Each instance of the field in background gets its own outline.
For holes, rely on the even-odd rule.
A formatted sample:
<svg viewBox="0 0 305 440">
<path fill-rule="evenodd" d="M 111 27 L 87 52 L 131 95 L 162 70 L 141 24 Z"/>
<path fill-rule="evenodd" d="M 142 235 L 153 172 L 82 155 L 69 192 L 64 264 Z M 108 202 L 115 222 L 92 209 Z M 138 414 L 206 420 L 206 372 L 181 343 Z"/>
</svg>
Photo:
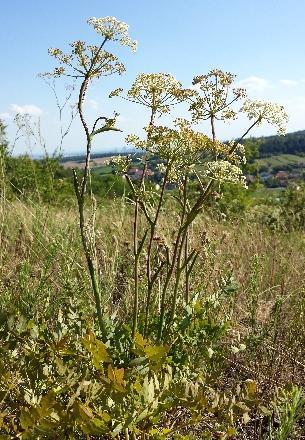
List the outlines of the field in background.
<svg viewBox="0 0 305 440">
<path fill-rule="evenodd" d="M 85 165 L 85 160 L 78 159 L 74 160 L 68 160 L 66 157 L 66 160 L 62 162 L 63 167 L 66 168 L 71 168 L 84 169 Z M 104 165 L 110 161 L 111 156 L 104 156 L 100 157 L 97 157 L 91 160 L 91 168 L 94 168 L 99 167 L 102 165 Z"/>
</svg>

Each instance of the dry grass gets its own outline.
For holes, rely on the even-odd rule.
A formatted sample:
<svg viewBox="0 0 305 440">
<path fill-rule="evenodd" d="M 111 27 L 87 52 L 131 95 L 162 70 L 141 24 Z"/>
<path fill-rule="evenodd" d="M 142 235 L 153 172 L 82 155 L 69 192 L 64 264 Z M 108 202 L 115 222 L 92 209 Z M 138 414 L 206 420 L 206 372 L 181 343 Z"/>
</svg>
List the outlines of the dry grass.
<svg viewBox="0 0 305 440">
<path fill-rule="evenodd" d="M 262 390 L 268 389 L 271 383 L 304 383 L 305 340 L 304 335 L 305 290 L 303 282 L 305 275 L 305 241 L 302 232 L 276 233 L 252 223 L 214 223 L 206 216 L 202 215 L 193 226 L 190 239 L 200 254 L 191 282 L 191 292 L 200 294 L 203 298 L 214 292 L 222 278 L 232 273 L 238 286 L 232 307 L 233 332 L 249 347 L 231 366 L 231 375 L 241 377 L 255 377 L 261 385 Z M 18 203 L 7 202 L 5 214 L 5 225 L 1 231 L 1 278 L 0 287 L 2 308 L 17 305 L 23 313 L 30 315 L 43 312 L 51 319 L 58 308 L 72 295 L 90 312 L 93 308 L 93 300 L 78 232 L 76 209 L 62 211 L 57 208 L 33 207 Z M 99 207 L 97 215 L 97 249 L 103 289 L 104 304 L 110 304 L 110 312 L 116 310 L 122 317 L 131 312 L 132 282 L 132 217 L 130 207 L 122 200 Z M 169 217 L 165 212 L 158 233 L 170 246 L 172 238 L 168 233 L 177 220 L 172 212 Z"/>
</svg>

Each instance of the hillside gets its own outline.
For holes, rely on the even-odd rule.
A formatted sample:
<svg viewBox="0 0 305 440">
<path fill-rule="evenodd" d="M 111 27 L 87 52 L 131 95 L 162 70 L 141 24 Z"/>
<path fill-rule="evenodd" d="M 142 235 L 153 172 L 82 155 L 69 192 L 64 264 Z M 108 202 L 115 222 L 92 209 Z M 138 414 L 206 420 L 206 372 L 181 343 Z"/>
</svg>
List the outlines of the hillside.
<svg viewBox="0 0 305 440">
<path fill-rule="evenodd" d="M 305 154 L 305 130 L 289 133 L 283 136 L 276 135 L 256 138 L 252 137 L 245 140 L 244 143 L 246 145 L 252 145 L 256 147 L 260 158 L 283 154 L 292 154 L 301 155 Z"/>
<path fill-rule="evenodd" d="M 258 156 L 260 158 L 269 157 L 275 155 L 287 154 L 292 155 L 298 155 L 300 156 L 305 155 L 305 130 L 289 133 L 284 136 L 275 135 L 271 136 L 255 137 L 246 138 L 243 143 L 246 145 L 252 146 L 257 148 Z M 61 162 L 66 164 L 65 167 L 69 167 L 69 162 L 73 163 L 73 167 L 75 162 L 80 163 L 84 160 L 84 154 L 70 156 L 64 156 Z M 112 155 L 120 154 L 120 152 L 113 153 L 109 152 L 105 153 L 101 152 L 92 154 L 92 159 L 102 159 L 107 160 Z M 123 154 L 126 154 L 125 148 Z"/>
<path fill-rule="evenodd" d="M 304 180 L 305 155 L 305 130 L 286 134 L 285 136 L 270 136 L 255 138 L 254 137 L 245 139 L 243 143 L 251 153 L 248 157 L 248 164 L 245 170 L 249 182 L 256 181 L 258 174 L 261 182 L 268 187 L 281 187 L 286 186 L 290 181 L 299 182 Z M 104 175 L 110 174 L 112 170 L 107 163 L 110 157 L 109 154 L 101 153 L 95 153 L 92 157 L 92 167 L 96 173 Z M 71 157 L 64 157 L 61 162 L 65 168 L 84 168 L 84 156 L 78 155 Z M 155 172 L 156 162 L 151 160 L 150 167 Z M 155 180 L 156 176 L 151 178 Z"/>
</svg>

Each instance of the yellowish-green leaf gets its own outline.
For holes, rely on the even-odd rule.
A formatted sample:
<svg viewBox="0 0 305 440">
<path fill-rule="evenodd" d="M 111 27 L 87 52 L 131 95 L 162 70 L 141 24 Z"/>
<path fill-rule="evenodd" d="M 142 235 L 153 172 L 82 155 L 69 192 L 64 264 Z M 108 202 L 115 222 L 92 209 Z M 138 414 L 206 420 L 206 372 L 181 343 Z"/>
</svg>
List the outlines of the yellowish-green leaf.
<svg viewBox="0 0 305 440">
<path fill-rule="evenodd" d="M 124 380 L 124 370 L 122 367 L 121 369 L 113 368 L 111 364 L 109 364 L 108 367 L 108 377 L 110 381 L 114 384 L 115 389 L 116 389 L 121 392 L 124 392 L 124 386 L 123 388 Z"/>
<path fill-rule="evenodd" d="M 25 430 L 27 430 L 34 425 L 35 422 L 32 417 L 30 413 L 28 408 L 22 408 L 21 410 L 20 421 L 21 427 Z"/>
<path fill-rule="evenodd" d="M 249 397 L 254 397 L 256 395 L 257 391 L 257 385 L 255 381 L 249 379 L 245 381 L 246 388 L 248 393 Z"/>
</svg>

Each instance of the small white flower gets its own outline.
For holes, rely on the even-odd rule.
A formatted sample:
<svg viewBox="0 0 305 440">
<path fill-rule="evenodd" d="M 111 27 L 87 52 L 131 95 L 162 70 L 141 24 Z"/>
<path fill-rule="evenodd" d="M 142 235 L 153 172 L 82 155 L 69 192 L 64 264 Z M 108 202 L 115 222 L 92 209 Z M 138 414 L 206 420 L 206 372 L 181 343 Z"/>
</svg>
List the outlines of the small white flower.
<svg viewBox="0 0 305 440">
<path fill-rule="evenodd" d="M 208 357 L 211 358 L 212 358 L 213 354 L 214 354 L 214 350 L 210 347 L 207 349 L 208 353 Z"/>
<path fill-rule="evenodd" d="M 231 346 L 231 352 L 234 354 L 236 354 L 240 351 L 238 347 L 234 346 Z"/>
</svg>

